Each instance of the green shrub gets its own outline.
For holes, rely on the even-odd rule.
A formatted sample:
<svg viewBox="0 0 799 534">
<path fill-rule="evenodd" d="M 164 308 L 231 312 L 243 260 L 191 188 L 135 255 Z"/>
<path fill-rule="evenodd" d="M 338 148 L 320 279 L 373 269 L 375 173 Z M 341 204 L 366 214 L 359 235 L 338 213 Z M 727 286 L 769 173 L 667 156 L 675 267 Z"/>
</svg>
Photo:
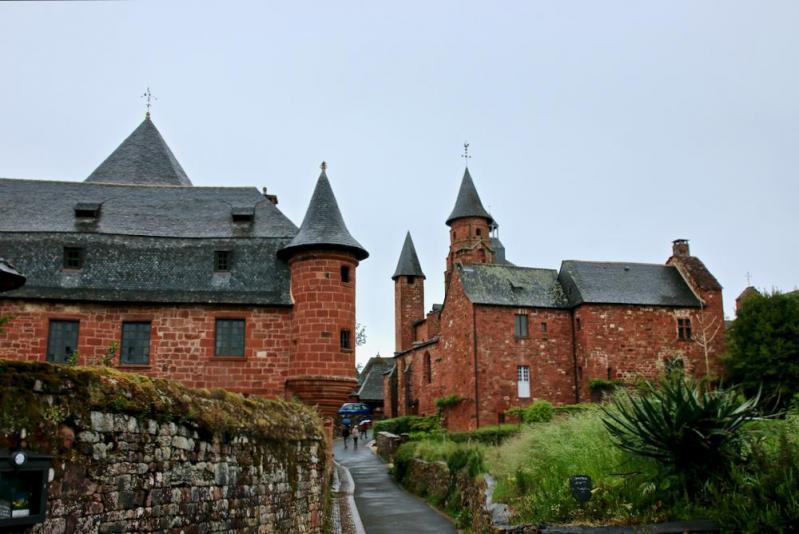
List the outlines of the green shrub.
<svg viewBox="0 0 799 534">
<path fill-rule="evenodd" d="M 639 397 L 627 393 L 616 397 L 610 407 L 603 407 L 604 423 L 615 443 L 622 450 L 657 461 L 672 474 L 682 477 L 688 490 L 695 490 L 711 475 L 723 474 L 741 456 L 742 436 L 741 431 L 744 424 L 756 416 L 757 398 L 743 401 L 735 391 L 718 389 L 711 390 L 693 380 L 681 377 L 649 386 L 649 391 Z"/>
<path fill-rule="evenodd" d="M 619 380 L 610 380 L 604 379 L 598 378 L 600 379 L 591 379 L 588 386 L 590 391 L 593 393 L 599 393 L 612 392 L 619 386 L 623 385 L 623 382 Z"/>
<path fill-rule="evenodd" d="M 435 403 L 436 407 L 440 410 L 456 406 L 461 403 L 465 398 L 458 395 L 454 394 L 435 399 Z"/>
<path fill-rule="evenodd" d="M 483 444 L 498 445 L 505 441 L 506 439 L 519 433 L 521 429 L 518 425 L 510 424 L 502 424 L 482 427 L 474 431 L 466 432 L 455 432 L 446 434 L 447 438 L 455 442 L 474 442 Z"/>
<path fill-rule="evenodd" d="M 414 432 L 431 432 L 439 429 L 438 417 L 432 416 L 427 417 L 417 416 L 402 416 L 395 418 L 389 419 L 377 422 L 374 427 L 375 432 L 385 431 L 395 434 L 400 434 Z"/>
<path fill-rule="evenodd" d="M 405 477 L 411 461 L 415 458 L 417 442 L 406 442 L 399 446 L 395 454 L 392 469 L 392 473 L 397 480 L 401 482 Z"/>
<path fill-rule="evenodd" d="M 554 414 L 554 408 L 550 402 L 543 400 L 537 400 L 524 409 L 523 420 L 526 423 L 542 423 L 551 421 Z"/>
</svg>

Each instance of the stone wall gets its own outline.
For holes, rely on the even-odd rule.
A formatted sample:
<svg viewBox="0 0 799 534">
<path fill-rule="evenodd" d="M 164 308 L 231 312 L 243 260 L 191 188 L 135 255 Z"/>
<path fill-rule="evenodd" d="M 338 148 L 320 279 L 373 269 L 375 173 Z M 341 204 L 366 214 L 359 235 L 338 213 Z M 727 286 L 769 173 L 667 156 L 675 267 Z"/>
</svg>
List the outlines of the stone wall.
<svg viewBox="0 0 799 534">
<path fill-rule="evenodd" d="M 300 404 L 241 397 L 221 390 L 191 391 L 173 382 L 128 374 L 105 368 L 76 368 L 0 360 L 0 448 L 23 448 L 54 456 L 45 523 L 34 527 L 31 532 L 146 532 L 150 531 L 199 532 L 275 532 L 318 533 L 324 528 L 328 453 L 321 421 L 314 411 Z"/>
</svg>

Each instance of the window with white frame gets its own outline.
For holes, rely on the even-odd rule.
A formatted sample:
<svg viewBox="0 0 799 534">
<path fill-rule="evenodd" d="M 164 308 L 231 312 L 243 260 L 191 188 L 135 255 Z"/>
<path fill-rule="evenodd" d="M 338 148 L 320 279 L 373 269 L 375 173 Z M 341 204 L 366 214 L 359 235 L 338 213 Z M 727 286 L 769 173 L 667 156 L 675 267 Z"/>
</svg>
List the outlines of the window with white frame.
<svg viewBox="0 0 799 534">
<path fill-rule="evenodd" d="M 517 394 L 518 398 L 530 398 L 530 371 L 529 366 L 517 366 Z"/>
</svg>

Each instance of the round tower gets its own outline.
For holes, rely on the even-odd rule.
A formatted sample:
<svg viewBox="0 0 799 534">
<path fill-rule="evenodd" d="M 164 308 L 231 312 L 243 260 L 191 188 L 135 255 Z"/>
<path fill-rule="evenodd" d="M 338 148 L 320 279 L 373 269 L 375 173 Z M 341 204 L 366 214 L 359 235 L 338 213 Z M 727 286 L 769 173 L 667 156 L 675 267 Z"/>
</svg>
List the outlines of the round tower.
<svg viewBox="0 0 799 534">
<path fill-rule="evenodd" d="M 288 261 L 291 277 L 291 294 L 293 302 L 292 331 L 294 344 L 286 379 L 286 398 L 297 397 L 306 404 L 318 405 L 323 415 L 333 417 L 342 403 L 346 402 L 357 386 L 355 363 L 356 325 L 355 321 L 356 271 L 359 262 L 368 257 L 368 253 L 350 234 L 344 222 L 325 171 L 326 166 L 323 162 L 322 170 L 300 229 L 292 241 L 278 252 L 279 256 Z"/>
<path fill-rule="evenodd" d="M 400 352 L 409 348 L 415 340 L 415 324 L 424 318 L 424 284 L 425 276 L 422 271 L 410 233 L 408 232 L 405 239 L 395 272 L 392 277 L 395 285 L 395 351 Z"/>
<path fill-rule="evenodd" d="M 492 247 L 490 231 L 493 219 L 483 206 L 467 166 L 462 180 L 455 206 L 446 223 L 450 228 L 450 248 L 447 260 L 447 267 L 445 278 L 447 284 L 455 264 L 495 263 L 495 252 Z"/>
</svg>

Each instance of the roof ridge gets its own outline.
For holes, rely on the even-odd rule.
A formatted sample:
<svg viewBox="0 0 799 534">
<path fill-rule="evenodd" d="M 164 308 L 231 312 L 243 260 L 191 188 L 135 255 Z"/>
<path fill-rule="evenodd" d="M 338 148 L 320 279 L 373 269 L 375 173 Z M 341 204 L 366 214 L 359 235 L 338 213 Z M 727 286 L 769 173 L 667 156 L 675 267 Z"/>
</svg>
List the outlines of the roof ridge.
<svg viewBox="0 0 799 534">
<path fill-rule="evenodd" d="M 582 260 L 562 260 L 561 262 L 562 264 L 567 262 L 582 263 L 600 264 L 607 265 L 638 265 L 647 266 L 670 267 L 674 266 L 663 263 L 637 262 L 611 261 L 604 261 Z"/>
</svg>

